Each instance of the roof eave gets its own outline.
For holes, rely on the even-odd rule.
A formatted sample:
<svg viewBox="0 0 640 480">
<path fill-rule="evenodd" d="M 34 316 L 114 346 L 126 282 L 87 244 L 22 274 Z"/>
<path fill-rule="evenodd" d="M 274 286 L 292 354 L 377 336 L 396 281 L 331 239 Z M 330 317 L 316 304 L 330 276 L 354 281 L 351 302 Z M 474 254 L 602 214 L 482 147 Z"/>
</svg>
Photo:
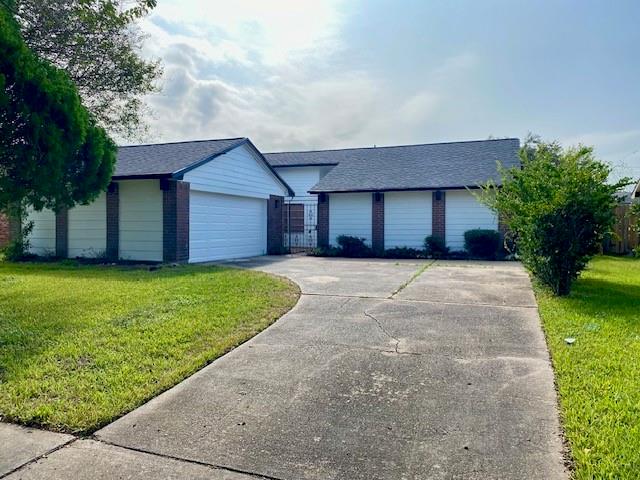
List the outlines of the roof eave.
<svg viewBox="0 0 640 480">
<path fill-rule="evenodd" d="M 336 166 L 339 164 L 335 162 L 333 163 L 298 163 L 294 164 L 278 165 L 270 165 L 274 168 L 280 168 L 301 167 L 317 167 L 332 166 Z"/>
<path fill-rule="evenodd" d="M 354 189 L 312 189 L 307 192 L 313 194 L 328 193 L 362 193 L 385 192 L 419 191 L 457 190 L 469 189 L 472 190 L 480 189 L 482 187 L 478 185 L 471 185 L 469 186 L 440 186 L 418 187 L 400 188 L 396 187 L 378 188 L 374 189 L 370 188 Z M 501 185 L 495 185 L 499 187 Z"/>
<path fill-rule="evenodd" d="M 133 180 L 155 179 L 166 178 L 172 177 L 172 173 L 150 173 L 148 174 L 142 174 L 120 175 L 113 175 L 111 178 L 112 181 Z"/>
</svg>

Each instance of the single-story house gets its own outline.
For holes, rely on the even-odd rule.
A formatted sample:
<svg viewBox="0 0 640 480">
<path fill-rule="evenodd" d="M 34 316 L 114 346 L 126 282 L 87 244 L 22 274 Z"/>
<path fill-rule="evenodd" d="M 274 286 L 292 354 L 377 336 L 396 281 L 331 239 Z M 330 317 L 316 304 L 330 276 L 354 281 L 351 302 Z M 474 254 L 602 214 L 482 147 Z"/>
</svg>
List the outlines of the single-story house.
<svg viewBox="0 0 640 480">
<path fill-rule="evenodd" d="M 499 229 L 498 220 L 493 212 L 478 202 L 471 190 L 491 179 L 498 181 L 498 162 L 507 167 L 518 165 L 519 139 L 504 139 L 371 148 L 272 153 L 263 155 L 247 138 L 236 138 L 120 147 L 115 172 L 108 190 L 92 203 L 55 214 L 51 211 L 29 212 L 35 227 L 31 236 L 31 247 L 34 253 L 71 257 L 104 256 L 113 259 L 174 262 L 201 262 L 252 256 L 281 251 L 283 244 L 295 245 L 294 237 L 306 238 L 305 247 L 335 245 L 338 235 L 360 236 L 376 250 L 398 247 L 422 247 L 426 235 L 440 236 L 452 250 L 462 250 L 464 231 L 477 228 Z"/>
<path fill-rule="evenodd" d="M 464 245 L 464 232 L 471 229 L 499 229 L 498 220 L 493 212 L 478 202 L 471 190 L 491 179 L 499 183 L 498 162 L 506 167 L 519 166 L 519 140 L 515 138 L 439 143 L 416 145 L 294 152 L 268 153 L 264 155 L 278 173 L 296 192 L 297 196 L 290 200 L 292 213 L 304 210 L 306 219 L 317 204 L 317 244 L 334 246 L 339 235 L 361 236 L 375 250 L 403 247 L 423 248 L 425 237 L 432 234 L 443 238 L 451 250 L 462 250 Z M 290 227 L 295 230 L 293 218 Z"/>
</svg>

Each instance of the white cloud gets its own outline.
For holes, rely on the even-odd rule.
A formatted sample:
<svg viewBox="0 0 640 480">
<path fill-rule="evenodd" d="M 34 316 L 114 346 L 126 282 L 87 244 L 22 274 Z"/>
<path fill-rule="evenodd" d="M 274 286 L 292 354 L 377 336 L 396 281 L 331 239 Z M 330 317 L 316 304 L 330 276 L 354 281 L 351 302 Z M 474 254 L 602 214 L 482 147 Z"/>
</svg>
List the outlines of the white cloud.
<svg viewBox="0 0 640 480">
<path fill-rule="evenodd" d="M 477 58 L 468 52 L 453 56 L 440 63 L 417 91 L 397 91 L 396 87 L 368 72 L 345 65 L 339 69 L 335 67 L 332 56 L 342 48 L 339 32 L 341 17 L 337 2 L 296 1 L 279 3 L 251 1 L 218 6 L 200 0 L 192 2 L 161 2 L 151 18 L 144 22 L 143 27 L 150 37 L 146 49 L 147 54 L 163 59 L 165 66 L 162 93 L 148 98 L 154 113 L 149 141 L 163 141 L 248 136 L 264 151 L 303 148 L 323 148 L 380 144 L 409 143 L 424 137 L 425 127 L 435 123 L 444 108 L 449 80 L 472 69 Z"/>
<path fill-rule="evenodd" d="M 606 158 L 613 168 L 612 178 L 631 177 L 640 179 L 640 129 L 628 129 L 630 130 L 614 131 L 590 132 L 565 138 L 561 140 L 562 144 L 567 146 L 581 144 L 594 147 L 594 151 L 596 155 L 602 158 Z"/>
</svg>

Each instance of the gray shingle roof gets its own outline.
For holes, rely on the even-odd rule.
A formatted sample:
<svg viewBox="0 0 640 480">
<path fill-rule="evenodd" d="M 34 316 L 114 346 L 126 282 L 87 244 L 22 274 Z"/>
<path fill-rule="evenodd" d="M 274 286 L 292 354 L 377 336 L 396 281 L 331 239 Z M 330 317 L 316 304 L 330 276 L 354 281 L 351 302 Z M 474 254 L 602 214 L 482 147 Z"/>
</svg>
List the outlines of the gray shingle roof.
<svg viewBox="0 0 640 480">
<path fill-rule="evenodd" d="M 369 191 L 427 189 L 473 187 L 492 179 L 498 182 L 497 161 L 506 167 L 519 166 L 519 140 L 514 138 L 506 139 L 440 143 L 416 145 L 299 152 L 270 153 L 264 155 L 272 166 L 279 167 L 306 165 L 337 165 L 310 190 L 314 193 L 349 191 Z"/>
<path fill-rule="evenodd" d="M 183 169 L 198 163 L 207 158 L 216 156 L 246 141 L 245 137 L 228 139 L 195 141 L 158 144 L 139 145 L 119 147 L 114 177 L 130 177 L 170 175 Z"/>
</svg>

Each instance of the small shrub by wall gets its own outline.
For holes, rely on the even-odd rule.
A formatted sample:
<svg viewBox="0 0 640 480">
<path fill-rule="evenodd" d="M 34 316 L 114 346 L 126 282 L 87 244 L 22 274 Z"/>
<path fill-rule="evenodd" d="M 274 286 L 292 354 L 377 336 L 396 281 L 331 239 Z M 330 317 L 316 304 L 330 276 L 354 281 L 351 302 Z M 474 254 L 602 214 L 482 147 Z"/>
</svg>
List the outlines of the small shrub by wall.
<svg viewBox="0 0 640 480">
<path fill-rule="evenodd" d="M 449 249 L 446 245 L 444 239 L 438 236 L 430 235 L 425 238 L 425 251 L 427 256 L 434 258 L 441 258 L 445 257 L 449 253 Z"/>
<path fill-rule="evenodd" d="M 472 229 L 474 230 L 469 230 L 464 233 L 465 250 L 473 257 L 485 259 L 494 259 L 498 256 L 500 248 L 500 235 L 498 231 L 487 229 Z"/>
</svg>

